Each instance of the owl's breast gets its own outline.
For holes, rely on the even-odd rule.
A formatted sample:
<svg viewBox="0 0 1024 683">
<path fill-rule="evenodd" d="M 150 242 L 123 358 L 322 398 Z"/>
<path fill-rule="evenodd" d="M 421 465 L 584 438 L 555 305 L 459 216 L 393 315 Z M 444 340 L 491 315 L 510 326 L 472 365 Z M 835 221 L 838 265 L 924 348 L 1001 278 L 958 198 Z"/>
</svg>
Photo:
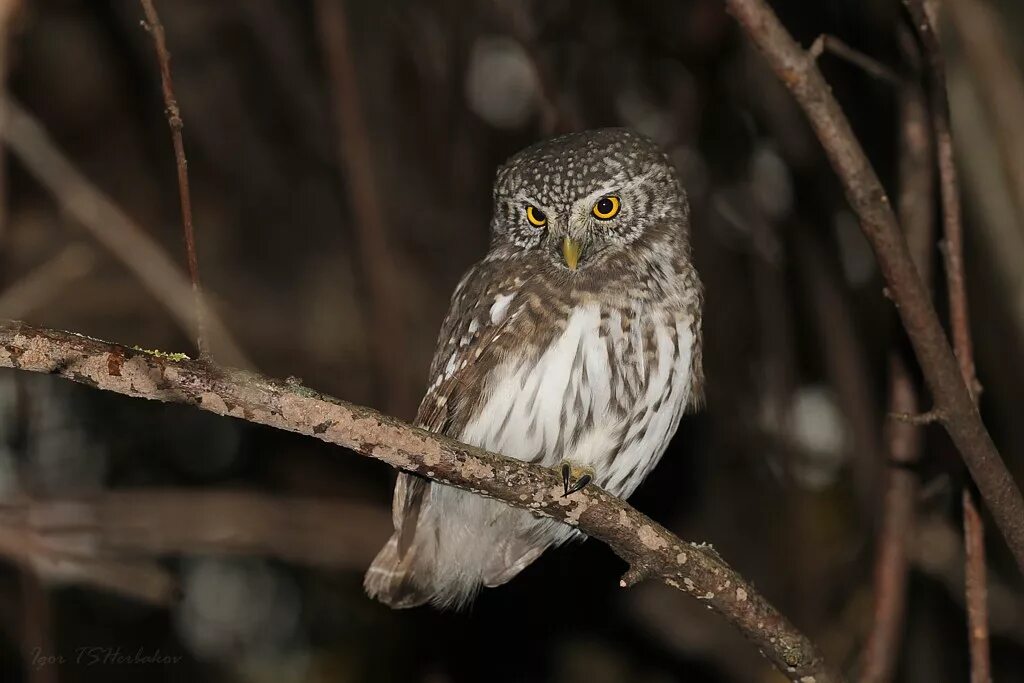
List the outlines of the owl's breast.
<svg viewBox="0 0 1024 683">
<path fill-rule="evenodd" d="M 458 437 L 465 442 L 518 459 L 553 466 L 563 459 L 595 469 L 597 483 L 617 494 L 629 494 L 654 465 L 677 426 L 689 396 L 691 359 L 694 341 L 692 321 L 685 311 L 635 302 L 622 306 L 609 306 L 590 301 L 571 308 L 549 343 L 541 348 L 510 349 L 504 359 L 493 367 L 485 378 L 480 407 Z"/>
</svg>

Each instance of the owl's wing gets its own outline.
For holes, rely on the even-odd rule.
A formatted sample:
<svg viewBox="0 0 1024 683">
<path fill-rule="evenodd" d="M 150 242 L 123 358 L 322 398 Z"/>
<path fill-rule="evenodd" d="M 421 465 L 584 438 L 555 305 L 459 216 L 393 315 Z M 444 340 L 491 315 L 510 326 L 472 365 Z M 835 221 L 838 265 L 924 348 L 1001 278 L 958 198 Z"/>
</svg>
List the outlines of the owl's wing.
<svg viewBox="0 0 1024 683">
<path fill-rule="evenodd" d="M 431 383 L 417 413 L 416 424 L 427 430 L 458 438 L 480 396 L 484 377 L 496 361 L 495 346 L 519 312 L 512 288 L 517 284 L 513 279 L 496 281 L 483 263 L 471 268 L 456 288 L 448 314 L 442 326 L 430 371 Z M 393 517 L 395 533 L 373 562 L 365 577 L 364 586 L 370 595 L 394 607 L 411 607 L 424 603 L 430 596 L 428 590 L 416 584 L 414 574 L 431 568 L 436 545 L 433 534 L 417 533 L 419 522 L 430 504 L 430 480 L 402 472 L 398 477 L 393 498 Z"/>
</svg>

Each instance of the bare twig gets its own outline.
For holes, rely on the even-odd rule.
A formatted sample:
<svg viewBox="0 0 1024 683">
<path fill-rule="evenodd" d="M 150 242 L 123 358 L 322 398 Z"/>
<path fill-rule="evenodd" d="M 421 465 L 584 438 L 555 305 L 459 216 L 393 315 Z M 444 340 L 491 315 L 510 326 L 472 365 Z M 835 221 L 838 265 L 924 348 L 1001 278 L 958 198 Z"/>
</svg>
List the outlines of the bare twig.
<svg viewBox="0 0 1024 683">
<path fill-rule="evenodd" d="M 885 472 L 882 519 L 877 542 L 873 587 L 873 616 L 861 659 L 860 683 L 884 683 L 893 679 L 901 647 L 906 608 L 906 591 L 911 541 L 916 529 L 916 501 L 919 484 L 914 467 L 921 458 L 922 432 L 912 421 L 893 421 L 887 427 L 886 450 L 890 465 Z M 930 282 L 933 258 L 933 158 L 924 93 L 917 83 L 908 83 L 901 91 L 900 179 L 899 214 L 917 270 L 925 282 Z M 920 399 L 906 362 L 898 350 L 892 350 L 889 359 L 889 409 L 893 415 L 918 415 Z M 915 56 L 913 49 L 908 45 L 909 55 Z M 910 38 L 905 31 L 900 37 Z"/>
<path fill-rule="evenodd" d="M 205 320 L 204 303 L 194 233 L 190 188 L 182 131 L 184 125 L 174 91 L 170 68 L 170 55 L 166 45 L 164 28 L 152 0 L 140 0 L 146 19 L 146 28 L 152 35 L 159 64 L 165 111 L 170 129 L 176 162 L 183 232 L 190 278 L 194 297 L 197 346 L 201 358 L 208 359 L 210 352 L 205 333 Z"/>
<path fill-rule="evenodd" d="M 931 112 L 937 154 L 943 214 L 944 236 L 943 251 L 945 258 L 950 321 L 954 351 L 959 362 L 964 381 L 977 405 L 981 387 L 976 377 L 963 264 L 963 229 L 960 190 L 955 163 L 944 61 L 936 30 L 922 0 L 903 0 L 913 21 L 928 66 Z M 986 598 L 987 599 L 983 521 L 975 508 L 971 492 L 963 490 L 963 514 L 966 572 L 965 590 L 968 618 L 968 635 L 973 683 L 987 683 L 991 676 Z"/>
<path fill-rule="evenodd" d="M 954 527 L 943 513 L 936 513 L 919 518 L 917 532 L 912 540 L 911 554 L 913 567 L 924 575 L 935 580 L 954 603 L 967 607 L 964 588 L 966 579 L 965 570 L 966 564 L 962 524 Z M 989 569 L 986 582 L 987 590 L 991 598 L 987 603 L 990 632 L 1015 643 L 1024 644 L 1024 595 L 1014 581 L 1008 582 Z"/>
<path fill-rule="evenodd" d="M 902 412 L 897 411 L 889 413 L 889 417 L 896 421 L 918 426 L 922 426 L 942 421 L 945 417 L 938 410 L 930 410 L 922 413 Z"/>
<path fill-rule="evenodd" d="M 859 68 L 871 76 L 896 87 L 901 87 L 905 82 L 891 68 L 874 58 L 851 47 L 837 37 L 822 33 L 812 44 L 808 53 L 817 60 L 823 53 L 828 52 Z"/>
<path fill-rule="evenodd" d="M 929 76 L 929 98 L 939 174 L 939 183 L 944 233 L 943 251 L 945 259 L 953 349 L 970 392 L 976 396 L 980 390 L 975 374 L 968 308 L 963 269 L 963 244 L 962 211 L 956 165 L 954 157 L 944 60 L 938 38 L 922 0 L 902 0 L 911 16 L 917 34 L 921 42 Z"/>
<path fill-rule="evenodd" d="M 983 534 L 984 527 L 970 491 L 966 489 L 962 493 L 965 558 L 965 597 L 968 626 L 968 637 L 971 665 L 971 683 L 991 683 L 991 673 L 987 597 L 987 573 Z"/>
<path fill-rule="evenodd" d="M 246 372 L 140 351 L 70 333 L 34 328 L 22 322 L 0 323 L 0 367 L 55 374 L 92 387 L 136 397 L 186 404 L 211 412 L 318 438 L 382 461 L 394 467 L 493 498 L 540 515 L 558 519 L 608 544 L 630 567 L 623 580 L 626 585 L 645 578 L 657 578 L 702 601 L 737 627 L 792 681 L 826 683 L 842 679 L 828 669 L 814 646 L 707 545 L 686 543 L 618 498 L 592 486 L 565 498 L 560 477 L 552 470 L 490 453 L 411 426 L 377 412 L 330 398 L 294 383 L 278 382 Z"/>
<path fill-rule="evenodd" d="M 367 312 L 372 324 L 373 334 L 369 338 L 377 372 L 386 387 L 385 406 L 408 408 L 410 388 L 403 372 L 404 344 L 402 331 L 403 305 L 398 287 L 402 281 L 378 189 L 369 132 L 364 120 L 356 69 L 352 58 L 348 27 L 343 4 L 337 0 L 318 0 L 315 4 L 322 47 L 330 83 L 339 144 L 339 157 L 345 170 L 345 180 L 354 212 L 358 246 L 361 252 L 359 262 L 368 281 L 370 296 Z"/>
<path fill-rule="evenodd" d="M 885 446 L 890 465 L 886 470 L 882 520 L 878 539 L 874 570 L 873 618 L 861 660 L 860 683 L 880 683 L 891 680 L 897 663 L 905 615 L 906 589 L 909 560 L 908 544 L 913 531 L 918 484 L 917 475 L 911 468 L 919 459 L 922 435 L 916 425 L 904 422 L 892 422 L 888 427 Z M 916 390 L 905 364 L 897 353 L 890 356 L 890 393 L 889 402 L 891 409 L 913 412 L 917 406 Z"/>
<path fill-rule="evenodd" d="M 1024 501 L 980 417 L 926 290 L 916 271 L 903 236 L 882 185 L 813 59 L 796 43 L 763 0 L 726 0 L 727 6 L 806 113 L 844 187 L 848 200 L 860 219 L 861 226 L 873 248 L 881 270 L 940 413 L 941 422 L 962 455 L 1019 566 L 1024 572 Z"/>
<path fill-rule="evenodd" d="M 191 335 L 194 330 L 194 314 L 192 290 L 187 278 L 161 248 L 107 196 L 90 182 L 64 155 L 37 121 L 11 97 L 3 101 L 6 122 L 0 129 L 0 136 L 31 174 L 52 193 L 64 209 L 92 233 L 98 241 L 125 265 L 154 297 L 167 308 L 182 328 Z M 209 310 L 206 322 L 210 338 L 224 362 L 245 367 L 252 367 L 242 350 L 222 321 Z"/>
</svg>

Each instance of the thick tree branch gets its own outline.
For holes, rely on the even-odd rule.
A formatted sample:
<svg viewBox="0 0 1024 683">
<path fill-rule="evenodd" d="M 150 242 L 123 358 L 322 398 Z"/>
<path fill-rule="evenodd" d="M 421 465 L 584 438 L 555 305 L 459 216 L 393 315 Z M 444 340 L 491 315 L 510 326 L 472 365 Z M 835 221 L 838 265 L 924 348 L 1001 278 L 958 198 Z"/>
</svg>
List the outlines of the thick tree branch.
<svg viewBox="0 0 1024 683">
<path fill-rule="evenodd" d="M 551 470 L 489 453 L 416 428 L 372 410 L 325 396 L 302 386 L 274 381 L 251 373 L 124 347 L 75 334 L 35 328 L 21 322 L 0 322 L 0 366 L 57 375 L 85 385 L 130 396 L 191 405 L 207 411 L 310 436 L 348 448 L 396 467 L 563 521 L 608 544 L 630 567 L 621 584 L 625 586 L 647 578 L 657 578 L 700 600 L 734 624 L 792 681 L 823 683 L 842 680 L 827 669 L 815 647 L 707 545 L 684 542 L 619 499 L 593 486 L 563 498 L 561 479 Z"/>
<path fill-rule="evenodd" d="M 726 0 L 726 5 L 803 108 L 845 190 L 850 205 L 858 215 L 863 230 L 873 248 L 890 295 L 897 308 L 927 382 L 942 423 L 961 454 L 1019 566 L 1024 572 L 1024 499 L 1003 462 L 977 410 L 926 289 L 915 268 L 888 197 L 842 111 L 811 56 L 796 43 L 763 0 Z"/>
</svg>

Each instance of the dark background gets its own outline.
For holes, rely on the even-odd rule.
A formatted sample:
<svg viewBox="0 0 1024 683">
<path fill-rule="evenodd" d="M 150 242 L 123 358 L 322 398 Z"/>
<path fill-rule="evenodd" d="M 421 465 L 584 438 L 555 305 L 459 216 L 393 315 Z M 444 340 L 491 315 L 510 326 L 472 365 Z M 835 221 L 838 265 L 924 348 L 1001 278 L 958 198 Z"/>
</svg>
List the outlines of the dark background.
<svg viewBox="0 0 1024 683">
<path fill-rule="evenodd" d="M 676 162 L 692 203 L 695 256 L 705 287 L 706 409 L 684 421 L 665 458 L 630 502 L 687 540 L 709 542 L 839 665 L 854 672 L 871 618 L 871 572 L 881 499 L 888 349 L 905 346 L 872 255 L 816 141 L 798 110 L 716 0 L 469 2 L 445 0 L 342 3 L 357 82 L 355 99 L 331 78 L 332 0 L 164 0 L 160 2 L 185 129 L 201 270 L 213 306 L 255 369 L 408 419 L 413 417 L 448 298 L 462 272 L 485 252 L 494 167 L 522 146 L 568 128 L 626 124 L 656 139 Z M 59 552 L 94 554 L 138 569 L 89 580 L 54 563 L 7 562 L 0 569 L 0 679 L 7 681 L 559 681 L 777 681 L 780 676 L 725 622 L 679 592 L 651 583 L 625 592 L 617 587 L 624 564 L 597 541 L 550 551 L 508 586 L 484 592 L 468 613 L 393 612 L 363 596 L 360 575 L 389 533 L 392 472 L 384 465 L 305 439 L 189 410 L 104 395 L 53 378 L 0 374 L 0 493 L 5 501 L 81 501 L 82 544 Z M 7 29 L 7 86 L 71 161 L 184 269 L 177 185 L 153 45 L 136 1 L 45 0 L 23 3 Z M 0 315 L 152 349 L 195 353 L 190 330 L 18 162 L 6 154 L 0 238 L 0 283 Z M 968 680 L 959 502 L 966 475 L 952 447 L 932 429 L 924 448 L 905 637 L 897 679 L 918 682 Z M 966 262 L 984 417 L 1018 482 L 1024 474 L 1021 282 L 991 255 L 1016 248 L 1021 234 L 1005 241 L 992 232 L 986 171 L 1002 169 L 990 151 L 963 144 L 967 228 Z M 897 41 L 900 2 L 774 0 L 781 18 L 803 45 L 828 32 L 903 73 L 907 65 Z M 822 68 L 890 192 L 897 191 L 897 89 L 827 54 Z M 988 530 L 995 680 L 1024 678 L 1024 596 L 1019 575 L 993 527 Z M 948 30 L 951 89 L 957 138 L 985 135 L 990 123 L 965 104 L 975 79 Z M 362 193 L 338 126 L 339 101 L 363 114 L 376 198 Z M 166 541 L 218 523 L 233 532 L 279 529 L 278 550 L 219 545 Z M 96 664 L 75 661 L 82 646 L 179 657 L 174 664 Z M 192 496 L 250 493 L 265 513 L 209 512 Z M 164 496 L 161 510 L 108 506 L 117 493 Z M 1011 1 L 999 3 L 1008 36 L 1020 36 L 1024 12 Z M 382 226 L 359 221 L 359 201 L 378 202 Z M 327 503 L 324 514 L 299 517 L 294 502 Z M 171 588 L 144 590 L 142 576 Z"/>
</svg>

